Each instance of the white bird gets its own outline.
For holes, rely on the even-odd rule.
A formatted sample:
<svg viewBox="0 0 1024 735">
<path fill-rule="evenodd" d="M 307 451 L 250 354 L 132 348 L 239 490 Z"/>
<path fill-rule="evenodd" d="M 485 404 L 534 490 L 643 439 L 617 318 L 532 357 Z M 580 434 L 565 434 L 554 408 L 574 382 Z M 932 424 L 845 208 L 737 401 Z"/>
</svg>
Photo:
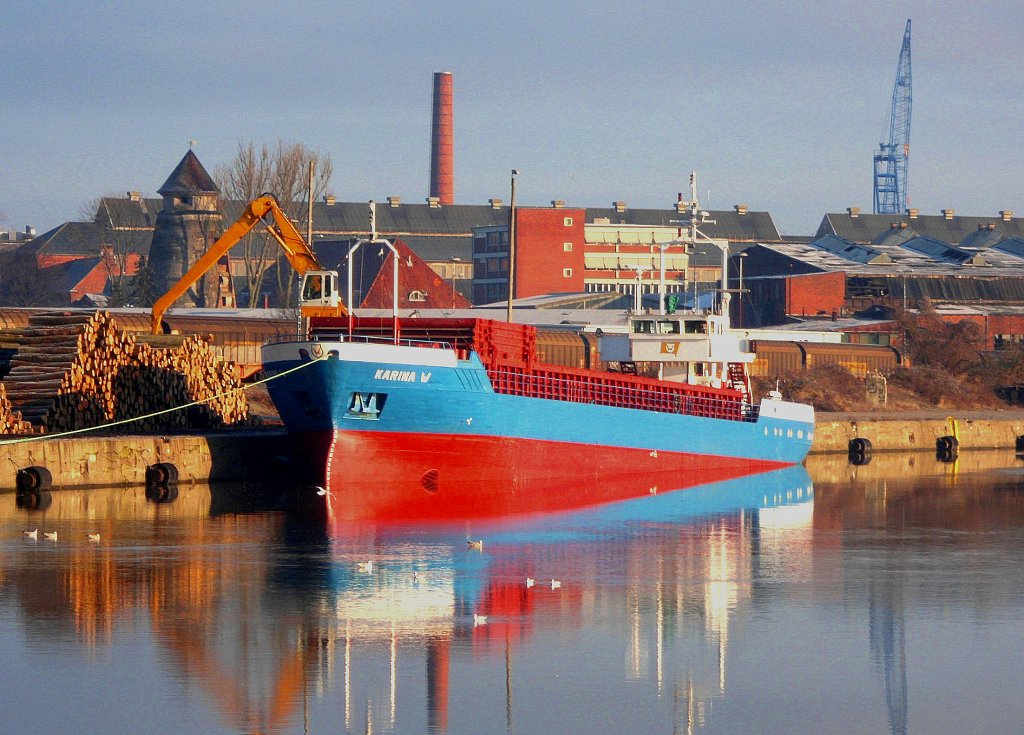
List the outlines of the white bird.
<svg viewBox="0 0 1024 735">
<path fill-rule="evenodd" d="M 56 541 L 57 541 L 57 532 L 55 531 L 53 532 L 44 532 L 44 537 L 49 540 Z"/>
<path fill-rule="evenodd" d="M 363 562 L 359 562 L 357 567 L 360 572 L 367 573 L 372 573 L 373 569 L 373 560 Z"/>
<path fill-rule="evenodd" d="M 317 495 L 320 496 L 325 496 L 327 493 L 326 489 L 321 486 L 316 486 Z"/>
<path fill-rule="evenodd" d="M 482 539 L 474 540 L 467 539 L 467 543 L 469 547 L 473 549 L 482 550 L 484 543 Z"/>
<path fill-rule="evenodd" d="M 90 533 L 86 535 L 88 536 L 88 541 L 95 542 L 99 542 L 101 537 L 99 533 Z"/>
<path fill-rule="evenodd" d="M 562 585 L 561 581 L 553 579 L 551 579 L 550 582 L 551 589 L 557 589 L 561 587 Z"/>
<path fill-rule="evenodd" d="M 532 588 L 535 584 L 535 579 L 531 577 L 527 577 L 526 580 L 526 587 L 528 588 Z"/>
<path fill-rule="evenodd" d="M 24 536 L 31 539 L 38 539 L 38 528 L 30 531 L 23 531 Z"/>
<path fill-rule="evenodd" d="M 486 625 L 487 621 L 487 616 L 474 613 L 473 618 L 474 626 Z"/>
</svg>

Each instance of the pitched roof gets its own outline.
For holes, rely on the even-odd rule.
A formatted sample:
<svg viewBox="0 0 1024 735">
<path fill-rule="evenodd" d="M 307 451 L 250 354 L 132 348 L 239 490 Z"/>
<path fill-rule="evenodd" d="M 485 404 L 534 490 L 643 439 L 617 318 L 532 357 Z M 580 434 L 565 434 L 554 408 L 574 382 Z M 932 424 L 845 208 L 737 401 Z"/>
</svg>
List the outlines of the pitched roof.
<svg viewBox="0 0 1024 735">
<path fill-rule="evenodd" d="M 123 247 L 128 252 L 147 254 L 152 240 L 152 231 L 143 229 L 137 230 L 111 230 L 91 222 L 67 222 L 48 231 L 26 243 L 17 251 L 19 255 L 55 255 L 98 256 L 102 245 L 115 245 L 119 248 Z"/>
<path fill-rule="evenodd" d="M 960 243 L 981 227 L 996 226 L 1006 237 L 1024 237 L 1024 218 L 1007 215 L 1008 219 L 1003 219 L 999 214 L 991 217 L 967 216 L 954 216 L 948 219 L 943 215 L 918 215 L 914 217 L 895 214 L 869 214 L 829 213 L 824 216 L 816 235 L 834 234 L 855 242 L 868 243 L 873 241 L 879 234 L 904 223 L 918 234 L 953 244 Z"/>
<path fill-rule="evenodd" d="M 769 213 L 748 211 L 742 214 L 735 210 L 717 210 L 708 212 L 708 219 L 714 220 L 714 224 L 708 224 L 701 227 L 701 232 L 710 238 L 754 242 L 777 242 L 783 240 Z M 673 208 L 665 210 L 653 209 L 631 209 L 627 207 L 620 212 L 613 208 L 594 208 L 586 207 L 586 216 L 589 223 L 599 219 L 607 219 L 610 223 L 627 224 L 673 226 L 688 215 Z"/>
<path fill-rule="evenodd" d="M 162 196 L 188 196 L 198 194 L 219 194 L 219 189 L 192 150 L 190 149 L 185 155 L 158 191 Z"/>
<path fill-rule="evenodd" d="M 400 254 L 399 267 L 399 308 L 454 308 L 469 308 L 473 305 L 460 292 L 452 293 L 452 281 L 441 277 L 401 239 L 394 239 L 393 244 Z M 365 244 L 355 253 L 353 275 L 353 300 L 359 308 L 392 308 L 392 257 L 390 249 L 381 244 Z M 317 258 L 326 269 L 339 271 L 341 297 L 347 301 L 347 256 L 354 239 L 316 240 L 314 247 Z M 271 267 L 264 281 L 266 291 L 276 291 L 276 265 Z M 413 301 L 408 298 L 414 292 L 419 292 L 425 300 Z"/>
<path fill-rule="evenodd" d="M 401 239 L 396 239 L 394 245 L 399 254 L 399 284 L 398 305 L 399 309 L 416 308 L 470 308 L 473 304 L 457 291 L 453 283 L 442 278 L 412 251 Z M 394 254 L 389 250 L 361 304 L 362 308 L 389 308 L 392 304 L 393 268 Z M 412 298 L 414 294 L 419 298 Z"/>
</svg>

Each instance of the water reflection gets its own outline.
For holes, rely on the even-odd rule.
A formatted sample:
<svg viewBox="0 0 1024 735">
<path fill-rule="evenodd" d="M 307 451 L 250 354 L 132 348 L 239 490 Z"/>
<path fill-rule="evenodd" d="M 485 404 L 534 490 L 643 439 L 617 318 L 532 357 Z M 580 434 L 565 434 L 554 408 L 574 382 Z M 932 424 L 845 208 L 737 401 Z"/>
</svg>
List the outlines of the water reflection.
<svg viewBox="0 0 1024 735">
<path fill-rule="evenodd" d="M 932 647 L 951 627 L 982 625 L 999 634 L 998 649 L 1023 642 L 1015 631 L 1023 596 L 1017 564 L 1024 520 L 1024 476 L 1011 454 L 946 466 L 923 457 L 875 457 L 870 466 L 851 467 L 831 458 L 812 460 L 808 471 L 797 468 L 570 513 L 447 524 L 334 523 L 307 513 L 278 510 L 291 493 L 268 488 L 182 486 L 173 503 L 152 503 L 140 489 L 55 493 L 48 509 L 32 512 L 16 508 L 13 496 L 0 496 L 0 664 L 40 683 L 61 678 L 44 711 L 1 687 L 0 701 L 12 731 L 81 731 L 83 702 L 90 702 L 87 730 L 109 732 L 181 731 L 185 723 L 202 732 L 506 732 L 711 731 L 818 732 L 823 721 L 849 723 L 850 732 L 952 731 L 956 721 L 927 697 L 952 685 L 943 655 L 959 654 L 957 677 L 970 667 L 994 700 L 1001 690 L 955 641 Z M 118 707 L 125 678 L 138 690 L 158 691 L 142 713 Z M 57 530 L 58 543 L 24 539 L 21 529 Z M 999 659 L 1009 681 L 1023 673 L 1020 662 Z"/>
</svg>

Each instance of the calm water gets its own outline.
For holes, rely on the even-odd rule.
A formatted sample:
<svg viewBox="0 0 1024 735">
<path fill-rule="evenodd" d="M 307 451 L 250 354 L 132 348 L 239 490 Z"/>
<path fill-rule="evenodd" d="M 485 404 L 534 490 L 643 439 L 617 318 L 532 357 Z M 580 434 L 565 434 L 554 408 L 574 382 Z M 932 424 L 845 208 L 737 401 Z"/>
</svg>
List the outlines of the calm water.
<svg viewBox="0 0 1024 735">
<path fill-rule="evenodd" d="M 283 487 L 247 500 L 253 488 L 183 486 L 173 503 L 153 504 L 140 489 L 56 493 L 46 511 L 21 511 L 11 495 L 0 495 L 0 730 L 7 733 L 620 733 L 907 733 L 1024 732 L 1024 622 L 1024 464 L 1012 454 L 966 454 L 954 467 L 922 454 L 879 457 L 868 467 L 849 467 L 844 458 L 816 459 L 802 467 L 568 515 L 455 527 L 344 526 L 327 530 L 322 522 L 279 509 Z M 26 539 L 21 531 L 36 528 L 40 539 Z M 470 548 L 465 539 L 483 539 L 483 548 Z"/>
</svg>

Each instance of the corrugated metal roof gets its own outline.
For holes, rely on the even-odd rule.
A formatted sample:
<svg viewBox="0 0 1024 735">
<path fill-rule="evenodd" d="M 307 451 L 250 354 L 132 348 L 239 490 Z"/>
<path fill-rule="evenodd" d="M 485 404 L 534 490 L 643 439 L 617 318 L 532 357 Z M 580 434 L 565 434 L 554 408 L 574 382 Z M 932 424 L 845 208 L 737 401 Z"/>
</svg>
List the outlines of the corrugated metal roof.
<svg viewBox="0 0 1024 735">
<path fill-rule="evenodd" d="M 913 238 L 918 237 L 918 233 L 913 229 L 909 227 L 891 227 L 887 230 L 879 233 L 871 242 L 872 244 L 892 246 L 897 246 Z"/>
<path fill-rule="evenodd" d="M 996 251 L 1009 254 L 1017 258 L 1024 259 L 1024 239 L 1018 238 L 1008 238 L 999 242 L 988 250 L 986 254 L 990 256 Z"/>
<path fill-rule="evenodd" d="M 959 247 L 963 249 L 967 249 L 979 251 L 987 249 L 994 246 L 1006 238 L 1004 234 L 999 230 L 995 228 L 986 228 L 976 230 L 959 242 Z"/>
<path fill-rule="evenodd" d="M 934 260 L 957 265 L 963 264 L 978 256 L 951 246 L 946 243 L 924 236 L 919 236 L 903 241 L 900 246 L 907 249 L 923 254 Z M 981 265 L 986 264 L 982 259 L 974 264 Z"/>
<path fill-rule="evenodd" d="M 828 235 L 813 242 L 813 247 L 832 253 L 846 260 L 868 264 L 888 264 L 892 262 L 891 257 L 877 249 L 854 243 L 832 235 Z"/>
<path fill-rule="evenodd" d="M 771 244 L 763 243 L 747 251 L 753 257 L 758 256 L 760 248 L 796 261 L 814 269 L 827 272 L 843 271 L 850 275 L 871 275 L 886 276 L 894 274 L 918 274 L 924 276 L 946 275 L 978 278 L 1011 277 L 1024 279 L 1024 258 L 991 247 L 975 265 L 974 253 L 953 249 L 941 242 L 942 251 L 929 239 L 916 238 L 907 243 L 920 242 L 918 247 L 875 245 L 873 250 L 888 257 L 888 263 L 881 259 L 874 259 L 870 262 L 860 262 L 840 256 L 837 252 L 839 244 L 831 240 L 826 240 L 827 247 L 817 247 L 815 242 L 810 244 L 796 243 Z M 760 266 L 748 260 L 748 277 L 771 275 L 771 260 L 759 255 Z M 775 267 L 775 275 L 789 276 L 789 268 Z"/>
</svg>

